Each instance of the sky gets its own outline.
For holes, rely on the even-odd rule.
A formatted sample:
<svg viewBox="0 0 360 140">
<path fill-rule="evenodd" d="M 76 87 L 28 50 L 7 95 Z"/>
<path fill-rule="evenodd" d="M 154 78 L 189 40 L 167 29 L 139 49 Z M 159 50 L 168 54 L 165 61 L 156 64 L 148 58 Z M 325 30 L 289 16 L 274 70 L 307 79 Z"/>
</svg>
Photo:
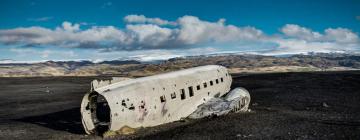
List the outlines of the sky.
<svg viewBox="0 0 360 140">
<path fill-rule="evenodd" d="M 360 0 L 237 0 L 183 0 L 179 1 L 161 0 L 124 0 L 120 1 L 104 0 L 63 0 L 59 1 L 39 0 L 0 0 L 0 62 L 22 62 L 54 60 L 85 60 L 98 61 L 120 59 L 133 59 L 145 61 L 183 56 L 223 53 L 246 53 L 268 55 L 294 54 L 312 52 L 360 52 L 359 34 L 360 30 Z"/>
</svg>

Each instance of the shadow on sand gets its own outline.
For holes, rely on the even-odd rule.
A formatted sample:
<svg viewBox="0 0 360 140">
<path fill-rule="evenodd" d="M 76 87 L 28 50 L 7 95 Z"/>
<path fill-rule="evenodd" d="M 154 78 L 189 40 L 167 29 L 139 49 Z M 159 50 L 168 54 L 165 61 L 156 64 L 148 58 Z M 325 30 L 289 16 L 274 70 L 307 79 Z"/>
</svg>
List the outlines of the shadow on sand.
<svg viewBox="0 0 360 140">
<path fill-rule="evenodd" d="M 66 110 L 52 113 L 43 115 L 26 117 L 25 118 L 17 119 L 15 120 L 17 121 L 35 124 L 45 127 L 55 130 L 66 131 L 75 134 L 85 134 L 85 132 L 82 125 L 81 118 L 80 109 L 78 108 L 73 108 Z"/>
</svg>

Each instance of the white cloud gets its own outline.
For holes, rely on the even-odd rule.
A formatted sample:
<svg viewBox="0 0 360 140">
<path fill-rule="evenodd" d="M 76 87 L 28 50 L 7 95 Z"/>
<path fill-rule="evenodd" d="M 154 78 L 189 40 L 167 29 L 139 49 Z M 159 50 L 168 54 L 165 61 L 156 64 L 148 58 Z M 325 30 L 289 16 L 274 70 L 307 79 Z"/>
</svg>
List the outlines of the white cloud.
<svg viewBox="0 0 360 140">
<path fill-rule="evenodd" d="M 163 28 L 156 25 L 148 24 L 141 24 L 139 25 L 127 25 L 126 28 L 129 32 L 133 33 L 133 34 L 135 37 L 136 41 L 139 46 L 150 46 L 155 48 L 158 47 L 164 47 L 168 42 L 173 40 L 172 36 L 177 32 L 168 28 Z"/>
<path fill-rule="evenodd" d="M 18 28 L 6 30 L 0 30 L 0 42 L 7 44 L 19 44 L 28 46 L 39 45 L 50 45 L 64 47 L 97 48 L 107 50 L 127 50 L 150 49 L 168 49 L 183 48 L 201 43 L 237 41 L 246 40 L 255 40 L 262 37 L 262 32 L 254 27 L 237 27 L 233 25 L 225 25 L 225 20 L 221 19 L 217 22 L 202 21 L 196 17 L 190 16 L 185 16 L 178 19 L 176 23 L 179 25 L 174 28 L 168 28 L 159 26 L 158 24 L 166 24 L 170 22 L 159 19 L 159 20 L 144 18 L 150 21 L 156 21 L 157 24 L 129 24 L 123 30 L 110 26 L 101 27 L 95 26 L 85 30 L 80 30 L 80 24 L 74 24 L 66 21 L 62 23 L 62 27 L 58 27 L 54 30 L 41 27 Z"/>
<path fill-rule="evenodd" d="M 29 21 L 42 22 L 48 21 L 54 18 L 52 17 L 41 17 L 39 18 L 30 18 L 28 19 Z"/>
<path fill-rule="evenodd" d="M 340 52 L 347 51 L 360 51 L 360 44 L 358 35 L 350 30 L 345 28 L 331 28 L 325 29 L 323 33 L 312 31 L 311 29 L 292 24 L 288 24 L 281 28 L 281 32 L 284 33 L 284 36 L 280 38 L 278 37 L 270 39 L 279 45 L 278 49 L 270 52 L 271 53 L 295 53 L 318 52 L 335 52 L 342 51 Z"/>
<path fill-rule="evenodd" d="M 175 25 L 178 23 L 174 22 L 173 22 L 165 20 L 158 18 L 148 18 L 143 15 L 129 15 L 124 17 L 124 21 L 128 23 L 146 23 L 160 25 Z"/>
<path fill-rule="evenodd" d="M 269 53 L 274 54 L 291 54 L 313 52 L 343 52 L 360 51 L 360 45 L 359 38 L 357 34 L 348 29 L 342 28 L 331 28 L 325 29 L 323 33 L 315 32 L 310 29 L 298 25 L 290 24 L 286 24 L 281 30 L 285 36 L 280 38 L 279 37 L 275 38 L 271 38 L 271 41 L 275 42 L 279 45 L 277 49 L 269 52 Z"/>
<path fill-rule="evenodd" d="M 351 30 L 344 28 L 329 28 L 322 31 L 314 31 L 308 28 L 293 24 L 288 24 L 280 29 L 282 34 L 269 36 L 262 31 L 254 27 L 248 26 L 239 27 L 234 25 L 226 24 L 225 19 L 220 19 L 217 21 L 205 21 L 193 16 L 186 16 L 180 17 L 175 21 L 170 21 L 157 18 L 148 18 L 142 15 L 129 15 L 124 18 L 127 24 L 124 29 L 120 29 L 113 26 L 92 26 L 86 29 L 81 29 L 81 24 L 73 23 L 66 21 L 60 26 L 54 29 L 39 27 L 31 27 L 0 30 L 0 43 L 7 45 L 40 46 L 50 46 L 70 48 L 90 48 L 100 50 L 103 52 L 115 51 L 154 50 L 161 49 L 165 50 L 180 49 L 204 51 L 204 47 L 213 48 L 217 51 L 224 51 L 223 48 L 228 47 L 227 51 L 255 50 L 270 50 L 267 52 L 280 52 L 284 53 L 291 52 L 322 51 L 360 50 L 359 36 Z M 196 54 L 196 51 L 188 51 L 187 53 Z M 49 57 L 45 52 L 43 57 Z M 231 48 L 240 50 L 230 50 L 229 46 Z"/>
<path fill-rule="evenodd" d="M 329 28 L 325 30 L 325 34 L 326 40 L 332 41 L 340 43 L 357 43 L 359 42 L 359 38 L 358 35 L 351 31 L 351 30 L 343 28 L 339 28 L 333 29 L 334 28 Z"/>
<path fill-rule="evenodd" d="M 293 39 L 280 39 L 275 41 L 279 44 L 278 50 L 270 51 L 270 53 L 277 54 L 287 54 L 285 53 L 294 54 L 298 53 L 315 52 L 328 52 L 334 49 L 336 49 L 337 46 L 333 46 L 337 44 L 326 42 L 310 42 L 305 40 Z"/>
<path fill-rule="evenodd" d="M 253 27 L 237 27 L 233 25 L 225 25 L 225 20 L 221 18 L 218 22 L 213 22 L 203 21 L 196 17 L 192 16 L 184 16 L 180 18 L 179 17 L 178 22 L 180 27 L 178 39 L 186 44 L 192 44 L 208 42 L 227 42 L 238 41 L 247 40 L 245 41 L 259 39 L 263 37 L 263 32 Z"/>
<path fill-rule="evenodd" d="M 318 41 L 327 42 L 346 43 L 356 43 L 360 40 L 359 39 L 358 35 L 351 31 L 351 30 L 343 28 L 339 28 L 333 29 L 334 28 L 329 28 L 324 31 L 324 34 L 318 33 L 320 32 L 315 32 L 310 29 L 296 25 L 292 24 L 288 24 L 284 26 L 281 30 L 286 36 L 304 40 L 309 41 Z"/>
<path fill-rule="evenodd" d="M 62 27 L 58 27 L 54 30 L 49 29 L 41 27 L 18 28 L 6 30 L 0 30 L 0 42 L 7 44 L 18 44 L 27 46 L 42 45 L 51 45 L 61 47 L 75 47 L 96 48 L 100 48 L 105 46 L 100 44 L 98 46 L 97 43 L 106 42 L 119 42 L 126 43 L 125 38 L 125 33 L 119 30 L 112 26 L 100 27 L 95 26 L 89 29 L 85 30 L 80 30 L 80 24 L 73 24 L 69 22 L 63 22 Z"/>
<path fill-rule="evenodd" d="M 90 22 L 81 22 L 78 24 L 86 26 L 93 26 L 97 24 L 93 22 L 88 23 Z"/>
<path fill-rule="evenodd" d="M 300 25 L 290 24 L 286 24 L 281 30 L 284 34 L 290 37 L 293 37 L 310 41 L 320 40 L 319 39 L 323 37 L 322 36 L 319 32 L 315 32 L 307 28 L 299 26 Z"/>
<path fill-rule="evenodd" d="M 64 31 L 73 32 L 81 30 L 80 29 L 80 25 L 78 24 L 73 24 L 67 21 L 66 21 L 62 23 L 62 28 L 58 28 L 59 30 L 63 29 Z"/>
</svg>

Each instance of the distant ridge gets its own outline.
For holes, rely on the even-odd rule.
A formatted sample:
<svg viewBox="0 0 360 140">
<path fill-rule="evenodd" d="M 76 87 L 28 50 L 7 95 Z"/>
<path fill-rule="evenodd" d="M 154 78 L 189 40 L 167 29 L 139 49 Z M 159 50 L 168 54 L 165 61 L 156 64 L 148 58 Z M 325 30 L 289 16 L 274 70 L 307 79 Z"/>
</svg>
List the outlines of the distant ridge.
<svg viewBox="0 0 360 140">
<path fill-rule="evenodd" d="M 114 60 L 94 62 L 88 60 L 68 61 L 50 61 L 31 63 L 0 63 L 0 76 L 3 77 L 56 76 L 86 76 L 109 75 L 119 75 L 133 77 L 143 76 L 172 71 L 180 69 L 205 65 L 220 65 L 228 67 L 232 73 L 245 72 L 285 72 L 308 71 L 322 71 L 345 70 L 355 70 L 360 69 L 360 55 L 356 54 L 336 53 L 319 53 L 297 54 L 285 56 L 268 56 L 252 54 L 244 54 L 228 53 L 226 54 L 214 54 L 195 56 L 188 56 L 171 58 L 167 60 L 140 61 L 134 60 Z M 14 60 L 2 60 L 7 62 L 11 62 Z"/>
</svg>

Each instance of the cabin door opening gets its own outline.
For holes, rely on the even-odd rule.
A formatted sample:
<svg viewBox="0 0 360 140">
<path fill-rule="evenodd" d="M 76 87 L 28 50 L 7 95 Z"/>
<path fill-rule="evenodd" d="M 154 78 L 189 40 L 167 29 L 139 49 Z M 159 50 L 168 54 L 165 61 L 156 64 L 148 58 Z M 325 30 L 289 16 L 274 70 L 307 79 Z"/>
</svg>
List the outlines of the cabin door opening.
<svg viewBox="0 0 360 140">
<path fill-rule="evenodd" d="M 107 131 L 109 130 L 109 128 L 111 121 L 111 111 L 107 101 L 106 101 L 105 97 L 97 93 L 94 94 L 90 96 L 90 104 L 91 114 L 95 127 L 96 133 L 100 135 L 101 135 Z"/>
</svg>

